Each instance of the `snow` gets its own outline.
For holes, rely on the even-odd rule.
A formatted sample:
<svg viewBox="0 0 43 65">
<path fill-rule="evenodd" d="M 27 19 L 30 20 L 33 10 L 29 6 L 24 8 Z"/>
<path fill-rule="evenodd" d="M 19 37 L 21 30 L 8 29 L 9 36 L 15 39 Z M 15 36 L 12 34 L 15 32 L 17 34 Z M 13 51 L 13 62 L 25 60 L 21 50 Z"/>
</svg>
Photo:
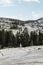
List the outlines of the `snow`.
<svg viewBox="0 0 43 65">
<path fill-rule="evenodd" d="M 32 47 L 28 47 L 22 48 L 23 47 L 17 48 L 11 48 L 1 49 L 0 52 L 0 65 L 43 65 L 43 46 L 30 46 Z"/>
<path fill-rule="evenodd" d="M 25 26 L 28 30 L 29 36 L 31 31 L 35 31 L 38 32 L 38 30 L 37 26 L 31 27 L 30 25 L 26 24 L 25 25 Z"/>
<path fill-rule="evenodd" d="M 16 30 L 12 30 L 13 34 L 16 35 L 18 31 L 19 33 L 19 30 L 14 29 Z"/>
</svg>

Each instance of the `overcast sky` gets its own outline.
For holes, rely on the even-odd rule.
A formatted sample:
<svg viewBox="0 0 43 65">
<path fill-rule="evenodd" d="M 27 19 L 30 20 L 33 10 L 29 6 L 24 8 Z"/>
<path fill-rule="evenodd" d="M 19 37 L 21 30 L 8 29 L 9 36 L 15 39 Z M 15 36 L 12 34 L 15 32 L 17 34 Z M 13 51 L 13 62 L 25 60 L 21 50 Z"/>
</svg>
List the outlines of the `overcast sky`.
<svg viewBox="0 0 43 65">
<path fill-rule="evenodd" d="M 24 20 L 37 19 L 41 17 L 43 17 L 43 0 L 0 0 L 0 17 L 8 17 L 16 19 Z"/>
</svg>

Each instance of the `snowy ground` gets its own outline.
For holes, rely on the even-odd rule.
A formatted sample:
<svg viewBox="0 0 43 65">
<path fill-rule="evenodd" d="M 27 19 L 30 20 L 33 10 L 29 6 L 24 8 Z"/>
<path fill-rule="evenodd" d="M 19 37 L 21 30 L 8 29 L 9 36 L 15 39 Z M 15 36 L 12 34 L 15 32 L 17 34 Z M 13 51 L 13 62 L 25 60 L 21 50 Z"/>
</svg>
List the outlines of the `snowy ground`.
<svg viewBox="0 0 43 65">
<path fill-rule="evenodd" d="M 0 51 L 0 65 L 43 65 L 43 46 L 30 46 L 32 47 L 20 48 L 9 48 L 1 50 Z"/>
</svg>

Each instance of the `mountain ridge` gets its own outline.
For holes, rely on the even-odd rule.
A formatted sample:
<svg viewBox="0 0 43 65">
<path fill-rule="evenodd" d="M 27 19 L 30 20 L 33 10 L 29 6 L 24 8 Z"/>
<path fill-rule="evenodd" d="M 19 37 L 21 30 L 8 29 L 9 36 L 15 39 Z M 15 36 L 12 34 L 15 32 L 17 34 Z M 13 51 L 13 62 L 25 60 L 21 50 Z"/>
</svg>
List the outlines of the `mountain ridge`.
<svg viewBox="0 0 43 65">
<path fill-rule="evenodd" d="M 18 22 L 22 22 L 29 23 L 32 22 L 30 23 L 34 22 L 38 22 L 39 20 L 43 20 L 43 17 L 40 18 L 35 20 L 25 20 L 25 21 L 17 19 L 11 18 L 0 17 L 0 22 L 4 21 L 7 22 L 5 21 L 9 22 L 7 21 Z"/>
</svg>

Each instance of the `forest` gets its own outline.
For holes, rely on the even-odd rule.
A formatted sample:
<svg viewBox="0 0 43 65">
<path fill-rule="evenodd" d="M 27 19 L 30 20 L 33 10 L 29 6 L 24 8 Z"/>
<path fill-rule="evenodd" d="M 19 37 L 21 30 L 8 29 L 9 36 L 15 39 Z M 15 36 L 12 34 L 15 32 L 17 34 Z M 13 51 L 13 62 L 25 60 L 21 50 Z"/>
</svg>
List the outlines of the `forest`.
<svg viewBox="0 0 43 65">
<path fill-rule="evenodd" d="M 39 30 L 39 35 L 37 35 L 37 34 L 34 30 L 34 33 L 32 30 L 29 36 L 28 32 L 26 28 L 22 33 L 21 35 L 20 32 L 17 32 L 15 36 L 12 32 L 13 31 L 7 31 L 6 29 L 6 32 L 3 28 L 3 30 L 0 30 L 0 48 L 4 48 L 7 47 L 11 48 L 12 47 L 17 48 L 15 47 L 20 47 L 21 44 L 22 47 L 33 46 L 43 45 L 43 32 L 42 34 Z"/>
</svg>

